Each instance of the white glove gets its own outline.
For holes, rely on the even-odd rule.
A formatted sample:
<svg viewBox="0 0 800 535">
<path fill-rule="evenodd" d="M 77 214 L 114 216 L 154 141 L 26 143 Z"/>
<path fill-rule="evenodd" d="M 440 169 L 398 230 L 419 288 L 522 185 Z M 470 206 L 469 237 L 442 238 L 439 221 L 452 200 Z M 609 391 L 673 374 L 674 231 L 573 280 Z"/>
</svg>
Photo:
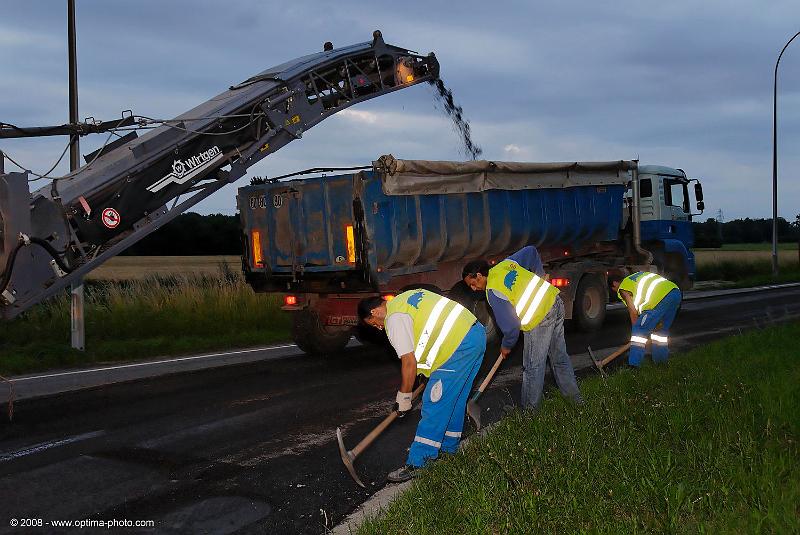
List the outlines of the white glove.
<svg viewBox="0 0 800 535">
<path fill-rule="evenodd" d="M 398 391 L 396 397 L 396 403 L 395 408 L 398 412 L 400 417 L 405 416 L 405 413 L 412 408 L 412 393 L 410 392 L 406 393 Z"/>
</svg>

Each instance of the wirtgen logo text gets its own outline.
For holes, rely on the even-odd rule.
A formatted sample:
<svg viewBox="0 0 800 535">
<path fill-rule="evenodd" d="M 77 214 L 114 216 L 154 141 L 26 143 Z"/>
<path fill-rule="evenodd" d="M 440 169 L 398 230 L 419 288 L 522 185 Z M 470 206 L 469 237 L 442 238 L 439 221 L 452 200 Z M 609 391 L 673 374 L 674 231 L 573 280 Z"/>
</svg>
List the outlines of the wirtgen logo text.
<svg viewBox="0 0 800 535">
<path fill-rule="evenodd" d="M 216 146 L 184 160 L 174 160 L 172 167 L 172 171 L 167 175 L 145 189 L 154 193 L 159 191 L 170 184 L 184 184 L 196 176 L 203 170 L 209 167 L 223 158 L 221 150 Z"/>
</svg>

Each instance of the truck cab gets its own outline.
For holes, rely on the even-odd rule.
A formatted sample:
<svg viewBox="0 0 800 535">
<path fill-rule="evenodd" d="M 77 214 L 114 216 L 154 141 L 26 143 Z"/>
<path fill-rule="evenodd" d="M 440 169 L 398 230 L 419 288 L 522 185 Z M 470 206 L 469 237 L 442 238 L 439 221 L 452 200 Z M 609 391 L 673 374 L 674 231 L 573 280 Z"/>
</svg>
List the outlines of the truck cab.
<svg viewBox="0 0 800 535">
<path fill-rule="evenodd" d="M 702 212 L 703 206 L 702 188 L 698 179 L 689 179 L 683 170 L 664 166 L 652 165 L 641 165 L 639 169 L 639 185 L 640 225 L 642 246 L 653 253 L 653 261 L 669 279 L 674 281 L 684 290 L 690 288 L 696 276 L 695 258 L 691 249 L 694 243 L 692 223 L 693 214 L 690 205 L 689 182 L 695 182 L 695 195 L 698 209 Z"/>
</svg>

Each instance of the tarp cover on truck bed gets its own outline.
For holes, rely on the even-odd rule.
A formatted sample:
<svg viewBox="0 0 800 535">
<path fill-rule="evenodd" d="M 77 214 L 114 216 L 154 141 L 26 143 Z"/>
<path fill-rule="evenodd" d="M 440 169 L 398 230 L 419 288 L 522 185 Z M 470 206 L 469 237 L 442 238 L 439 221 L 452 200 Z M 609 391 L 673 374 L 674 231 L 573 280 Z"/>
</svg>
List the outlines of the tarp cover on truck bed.
<svg viewBox="0 0 800 535">
<path fill-rule="evenodd" d="M 372 163 L 383 176 L 383 192 L 388 195 L 412 195 L 481 192 L 487 190 L 515 190 L 549 188 L 565 188 L 579 186 L 624 184 L 630 180 L 629 171 L 637 167 L 635 161 L 537 163 L 531 162 L 497 162 L 482 160 L 459 162 L 448 161 L 402 160 L 389 155 L 385 155 Z"/>
</svg>

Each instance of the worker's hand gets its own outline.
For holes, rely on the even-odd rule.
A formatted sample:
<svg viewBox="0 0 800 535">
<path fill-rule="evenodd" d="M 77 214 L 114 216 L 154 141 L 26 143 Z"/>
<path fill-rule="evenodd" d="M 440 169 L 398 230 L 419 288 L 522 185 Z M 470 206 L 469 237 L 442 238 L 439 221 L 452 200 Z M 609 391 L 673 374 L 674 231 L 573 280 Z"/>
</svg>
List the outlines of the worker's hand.
<svg viewBox="0 0 800 535">
<path fill-rule="evenodd" d="M 412 407 L 412 392 L 404 392 L 398 391 L 396 397 L 396 402 L 394 406 L 394 410 L 398 412 L 398 417 L 404 417 L 408 411 L 410 411 Z"/>
<path fill-rule="evenodd" d="M 512 350 L 504 347 L 501 347 L 500 352 L 500 356 L 504 359 L 506 359 L 510 353 L 511 351 Z"/>
</svg>

